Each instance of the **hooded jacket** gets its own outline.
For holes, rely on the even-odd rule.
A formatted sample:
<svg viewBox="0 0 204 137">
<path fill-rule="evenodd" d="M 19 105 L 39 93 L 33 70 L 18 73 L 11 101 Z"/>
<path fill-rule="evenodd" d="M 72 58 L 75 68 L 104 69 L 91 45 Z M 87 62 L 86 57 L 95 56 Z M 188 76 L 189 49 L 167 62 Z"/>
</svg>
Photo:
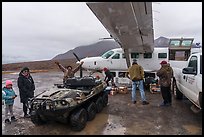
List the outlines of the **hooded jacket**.
<svg viewBox="0 0 204 137">
<path fill-rule="evenodd" d="M 29 100 L 27 99 L 30 98 L 34 97 L 34 95 L 35 85 L 32 77 L 29 73 L 29 76 L 27 77 L 22 74 L 22 73 L 25 69 L 24 67 L 19 74 L 18 80 L 17 82 L 19 90 L 20 95 L 21 103 L 25 103 Z"/>
<path fill-rule="evenodd" d="M 171 84 L 171 79 L 173 76 L 173 70 L 169 64 L 163 64 L 160 69 L 160 70 L 157 71 L 157 75 L 160 79 L 160 85 L 164 87 L 169 87 Z"/>
<path fill-rule="evenodd" d="M 5 87 L 3 87 L 2 98 L 3 99 L 5 100 L 5 104 L 8 105 L 13 105 L 14 104 L 14 100 L 13 96 L 17 96 L 14 91 L 13 89 L 9 89 Z"/>
</svg>

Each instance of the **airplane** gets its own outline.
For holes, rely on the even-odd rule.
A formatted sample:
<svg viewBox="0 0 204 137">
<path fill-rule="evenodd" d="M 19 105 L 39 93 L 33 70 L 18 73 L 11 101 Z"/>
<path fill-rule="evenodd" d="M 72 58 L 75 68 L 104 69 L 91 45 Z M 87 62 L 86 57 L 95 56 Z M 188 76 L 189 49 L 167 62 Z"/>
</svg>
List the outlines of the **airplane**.
<svg viewBox="0 0 204 137">
<path fill-rule="evenodd" d="M 202 52 L 202 48 L 200 47 L 193 47 L 192 44 L 194 39 L 192 38 L 174 38 L 169 40 L 169 47 L 155 47 L 153 53 L 142 53 L 132 52 L 129 54 L 129 58 L 131 58 L 131 64 L 134 59 L 136 59 L 139 65 L 140 64 L 144 69 L 145 74 L 145 78 L 150 77 L 157 78 L 156 74 L 154 73 L 160 68 L 160 64 L 159 63 L 164 60 L 166 60 L 173 67 L 177 67 L 181 68 L 186 65 L 184 64 L 186 63 L 189 56 L 194 53 L 201 52 Z M 90 71 L 99 71 L 103 70 L 104 67 L 107 67 L 113 73 L 116 78 L 116 82 L 120 83 L 129 83 L 129 81 L 127 82 L 127 79 L 124 79 L 128 68 L 127 65 L 126 60 L 123 49 L 121 48 L 117 48 L 109 50 L 100 56 L 96 57 L 87 57 L 80 60 L 84 62 L 83 67 L 83 68 Z M 182 45 L 178 45 L 179 43 L 184 44 Z"/>
<path fill-rule="evenodd" d="M 87 57 L 81 60 L 81 61 L 85 62 L 82 67 L 87 70 L 101 70 L 106 66 L 114 75 L 115 83 L 130 84 L 131 82 L 128 78 L 124 78 L 128 68 L 131 64 L 133 59 L 137 59 L 138 64 L 139 64 L 144 68 L 145 76 L 145 80 L 149 82 L 148 78 L 157 78 L 156 72 L 160 67 L 160 63 L 163 59 L 169 62 L 171 66 L 176 67 L 182 67 L 186 62 L 189 56 L 194 52 L 198 52 L 202 51 L 202 48 L 192 48 L 193 38 L 176 38 L 170 39 L 169 47 L 154 47 L 154 43 L 152 13 L 152 2 L 88 2 L 87 5 L 107 30 L 112 38 L 117 42 L 118 42 L 121 48 L 112 49 L 108 51 L 99 57 Z"/>
</svg>

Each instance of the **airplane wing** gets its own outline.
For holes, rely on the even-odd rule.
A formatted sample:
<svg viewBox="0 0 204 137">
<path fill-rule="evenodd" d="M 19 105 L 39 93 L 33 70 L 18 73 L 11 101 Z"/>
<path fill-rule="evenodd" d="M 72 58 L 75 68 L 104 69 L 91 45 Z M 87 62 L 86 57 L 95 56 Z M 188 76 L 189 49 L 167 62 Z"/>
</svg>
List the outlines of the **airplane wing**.
<svg viewBox="0 0 204 137">
<path fill-rule="evenodd" d="M 114 39 L 115 39 L 115 41 L 119 43 L 122 49 L 123 48 L 124 49 L 127 62 L 127 65 L 130 66 L 129 52 L 145 53 L 146 52 L 153 52 L 154 48 L 153 42 L 154 42 L 153 30 L 152 9 L 152 3 L 150 2 L 86 2 L 87 5 L 103 25 Z"/>
</svg>

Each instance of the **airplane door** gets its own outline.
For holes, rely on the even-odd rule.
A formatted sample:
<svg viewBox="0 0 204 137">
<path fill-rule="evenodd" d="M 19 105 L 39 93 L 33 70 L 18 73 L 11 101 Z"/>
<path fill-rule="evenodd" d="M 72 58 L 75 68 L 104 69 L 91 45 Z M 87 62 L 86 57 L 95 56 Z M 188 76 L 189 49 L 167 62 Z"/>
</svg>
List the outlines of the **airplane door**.
<svg viewBox="0 0 204 137">
<path fill-rule="evenodd" d="M 114 68 L 113 69 L 121 70 L 122 68 L 123 63 L 121 57 L 122 59 L 121 55 L 122 56 L 120 53 L 116 53 L 110 58 L 110 62 L 111 64 Z"/>
</svg>

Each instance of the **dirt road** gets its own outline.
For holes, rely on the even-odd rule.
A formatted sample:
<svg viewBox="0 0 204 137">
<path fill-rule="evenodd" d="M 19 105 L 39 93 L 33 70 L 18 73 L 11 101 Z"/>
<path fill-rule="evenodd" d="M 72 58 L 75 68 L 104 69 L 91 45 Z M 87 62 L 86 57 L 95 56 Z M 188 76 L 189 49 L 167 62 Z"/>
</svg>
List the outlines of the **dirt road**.
<svg viewBox="0 0 204 137">
<path fill-rule="evenodd" d="M 50 122 L 45 125 L 36 126 L 31 122 L 29 118 L 23 118 L 22 105 L 20 102 L 19 96 L 15 100 L 14 113 L 18 120 L 19 121 L 9 124 L 4 124 L 4 105 L 2 105 L 2 134 L 5 135 L 105 135 L 109 134 L 120 135 L 202 135 L 202 112 L 196 114 L 191 111 L 190 107 L 192 104 L 185 98 L 181 101 L 176 100 L 173 98 L 172 106 L 166 107 L 158 107 L 162 100 L 160 93 L 156 94 L 153 94 L 148 91 L 145 91 L 147 98 L 150 103 L 149 105 L 143 105 L 141 104 L 139 91 L 137 91 L 137 103 L 132 105 L 131 100 L 131 93 L 125 94 L 117 94 L 113 96 L 109 95 L 109 101 L 108 106 L 103 109 L 103 111 L 97 114 L 94 120 L 87 122 L 85 129 L 79 132 L 71 131 L 70 127 L 66 124 L 55 122 Z M 54 83 L 61 83 L 62 79 L 62 72 L 44 72 L 42 73 L 33 73 L 32 75 L 34 79 L 36 87 L 35 95 L 43 91 L 52 87 Z M 13 74 L 4 74 L 2 77 L 2 86 L 4 86 L 5 80 L 9 79 L 13 81 L 14 85 L 14 89 L 18 95 L 19 95 L 17 86 L 16 81 L 18 76 L 18 72 Z"/>
</svg>

